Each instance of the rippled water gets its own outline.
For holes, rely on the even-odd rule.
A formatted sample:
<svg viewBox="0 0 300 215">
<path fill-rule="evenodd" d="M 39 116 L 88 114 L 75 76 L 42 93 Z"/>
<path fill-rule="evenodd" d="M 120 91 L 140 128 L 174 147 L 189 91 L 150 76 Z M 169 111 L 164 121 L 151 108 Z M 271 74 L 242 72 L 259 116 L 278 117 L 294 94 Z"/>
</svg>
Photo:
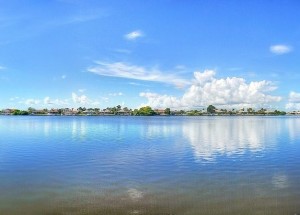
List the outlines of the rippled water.
<svg viewBox="0 0 300 215">
<path fill-rule="evenodd" d="M 300 214 L 300 118 L 294 117 L 41 117 L 1 116 L 0 121 L 0 214 L 17 215 L 45 214 L 51 215 L 104 214 L 183 214 L 187 215 L 198 214 L 228 214 L 291 215 Z"/>
</svg>

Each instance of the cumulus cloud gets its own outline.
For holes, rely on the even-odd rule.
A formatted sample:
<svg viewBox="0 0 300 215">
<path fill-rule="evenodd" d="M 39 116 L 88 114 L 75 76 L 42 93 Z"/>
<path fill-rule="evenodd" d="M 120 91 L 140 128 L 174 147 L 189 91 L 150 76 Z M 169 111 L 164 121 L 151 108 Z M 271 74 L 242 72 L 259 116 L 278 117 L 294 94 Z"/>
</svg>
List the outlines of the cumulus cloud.
<svg viewBox="0 0 300 215">
<path fill-rule="evenodd" d="M 72 99 L 74 103 L 81 104 L 87 104 L 88 102 L 89 101 L 87 96 L 85 95 L 77 95 L 77 94 L 73 92 L 72 95 Z"/>
<path fill-rule="evenodd" d="M 44 100 L 44 104 L 53 104 L 50 99 L 50 97 L 45 97 Z"/>
<path fill-rule="evenodd" d="M 270 50 L 272 53 L 280 55 L 280 54 L 284 54 L 288 53 L 292 51 L 292 47 L 286 45 L 278 44 L 279 45 L 274 45 L 270 46 Z"/>
<path fill-rule="evenodd" d="M 300 103 L 300 93 L 297 93 L 293 91 L 291 93 L 290 91 L 289 98 L 289 102 L 298 103 Z"/>
<path fill-rule="evenodd" d="M 139 30 L 134 30 L 136 31 L 133 31 L 124 35 L 125 39 L 130 40 L 135 40 L 140 37 L 143 37 L 144 36 L 143 32 Z"/>
<path fill-rule="evenodd" d="M 122 62 L 109 63 L 105 62 L 97 61 L 96 64 L 98 65 L 88 68 L 87 71 L 90 72 L 103 76 L 106 76 L 123 78 L 139 80 L 148 81 L 160 82 L 174 85 L 179 88 L 181 88 L 185 86 L 190 83 L 190 82 L 177 76 L 176 75 L 165 72 L 163 72 L 155 68 L 151 68 L 149 69 L 139 66 L 129 64 Z"/>
<path fill-rule="evenodd" d="M 280 101 L 282 97 L 270 95 L 268 93 L 273 91 L 277 88 L 271 81 L 254 81 L 249 83 L 248 84 L 244 78 L 230 77 L 218 79 L 215 76 L 215 72 L 211 70 L 207 70 L 203 72 L 195 72 L 193 82 L 181 98 L 173 96 L 165 95 L 161 95 L 153 93 L 140 93 L 140 96 L 147 98 L 147 103 L 141 105 L 149 105 L 156 108 L 163 108 L 167 107 L 176 108 L 185 108 L 202 107 L 211 104 L 220 106 L 241 107 L 245 107 L 250 106 L 254 107 Z"/>
<path fill-rule="evenodd" d="M 147 98 L 148 102 L 145 104 L 140 105 L 143 106 L 150 106 L 156 108 L 167 108 L 165 107 L 174 108 L 179 108 L 183 106 L 181 100 L 174 96 L 165 95 L 161 95 L 154 93 L 146 92 L 142 92 L 139 94 L 142 98 L 143 97 Z"/>
<path fill-rule="evenodd" d="M 199 72 L 194 72 L 194 76 L 196 80 L 196 82 L 201 83 L 199 84 L 204 84 L 206 82 L 210 81 L 214 78 L 215 74 L 215 71 L 213 70 L 205 70 L 203 73 Z"/>
<path fill-rule="evenodd" d="M 100 105 L 100 102 L 98 100 L 94 100 L 89 98 L 85 95 L 77 95 L 77 94 L 73 92 L 72 95 L 72 99 L 73 103 L 83 105 L 96 106 Z"/>
<path fill-rule="evenodd" d="M 299 93 L 292 91 L 291 91 L 289 95 L 288 103 L 286 105 L 286 109 L 292 109 L 297 110 L 295 109 L 299 110 L 300 108 L 300 93 Z"/>
</svg>

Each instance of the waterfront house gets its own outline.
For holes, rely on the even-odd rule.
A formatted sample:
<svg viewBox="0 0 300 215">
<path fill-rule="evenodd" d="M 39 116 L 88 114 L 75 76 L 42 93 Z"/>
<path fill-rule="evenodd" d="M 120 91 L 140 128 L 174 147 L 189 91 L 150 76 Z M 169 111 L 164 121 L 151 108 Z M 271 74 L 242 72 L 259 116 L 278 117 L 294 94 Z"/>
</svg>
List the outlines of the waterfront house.
<svg viewBox="0 0 300 215">
<path fill-rule="evenodd" d="M 16 110 L 14 109 L 3 109 L 1 113 L 3 115 L 12 115 L 12 113 Z"/>
<path fill-rule="evenodd" d="M 128 115 L 126 116 L 131 115 L 130 110 L 126 111 L 127 110 L 120 110 L 116 112 L 118 113 L 116 114 L 121 115 Z"/>
<path fill-rule="evenodd" d="M 113 112 L 108 109 L 104 109 L 98 113 L 101 115 L 114 115 Z"/>
<path fill-rule="evenodd" d="M 60 115 L 60 111 L 57 109 L 52 109 L 48 111 L 48 115 Z"/>
<path fill-rule="evenodd" d="M 165 110 L 161 109 L 155 109 L 154 112 L 158 115 L 166 115 L 165 112 Z"/>
</svg>

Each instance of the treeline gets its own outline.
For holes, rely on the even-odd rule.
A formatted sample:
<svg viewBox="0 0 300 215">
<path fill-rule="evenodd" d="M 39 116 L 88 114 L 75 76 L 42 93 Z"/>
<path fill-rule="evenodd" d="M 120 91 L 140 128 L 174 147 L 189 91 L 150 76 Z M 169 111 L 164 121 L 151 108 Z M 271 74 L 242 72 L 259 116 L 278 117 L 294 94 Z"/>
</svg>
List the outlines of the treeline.
<svg viewBox="0 0 300 215">
<path fill-rule="evenodd" d="M 9 115 L 125 115 L 142 116 L 165 115 L 183 115 L 190 116 L 213 115 L 286 115 L 287 113 L 283 111 L 275 110 L 268 110 L 263 108 L 256 110 L 252 108 L 230 109 L 218 109 L 214 106 L 210 105 L 206 108 L 191 110 L 171 110 L 170 108 L 160 109 L 153 109 L 149 106 L 141 107 L 142 108 L 132 110 L 127 107 L 122 108 L 121 104 L 113 107 L 108 107 L 104 109 L 96 108 L 90 108 L 80 107 L 76 109 L 72 108 L 50 109 L 36 109 L 31 107 L 26 110 L 11 109 L 7 109 L 0 111 L 0 114 Z"/>
</svg>

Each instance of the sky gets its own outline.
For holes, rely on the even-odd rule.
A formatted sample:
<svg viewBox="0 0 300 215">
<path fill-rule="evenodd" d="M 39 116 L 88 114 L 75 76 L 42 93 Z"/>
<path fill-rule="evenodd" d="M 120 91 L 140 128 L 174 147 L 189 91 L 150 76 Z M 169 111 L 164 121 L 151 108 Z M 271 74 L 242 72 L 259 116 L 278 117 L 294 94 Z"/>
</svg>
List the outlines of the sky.
<svg viewBox="0 0 300 215">
<path fill-rule="evenodd" d="M 0 109 L 9 108 L 27 109 L 29 107 L 37 108 L 92 107 L 104 108 L 119 105 L 135 108 L 147 105 L 160 109 L 168 107 L 172 109 L 200 109 L 212 104 L 219 108 L 239 108 L 246 107 L 289 110 L 300 110 L 300 2 L 296 0 L 254 0 L 250 1 L 230 0 L 226 1 L 214 0 L 164 0 L 150 1 L 130 0 L 126 1 L 112 0 L 49 0 L 45 1 L 33 0 L 0 0 Z"/>
</svg>

